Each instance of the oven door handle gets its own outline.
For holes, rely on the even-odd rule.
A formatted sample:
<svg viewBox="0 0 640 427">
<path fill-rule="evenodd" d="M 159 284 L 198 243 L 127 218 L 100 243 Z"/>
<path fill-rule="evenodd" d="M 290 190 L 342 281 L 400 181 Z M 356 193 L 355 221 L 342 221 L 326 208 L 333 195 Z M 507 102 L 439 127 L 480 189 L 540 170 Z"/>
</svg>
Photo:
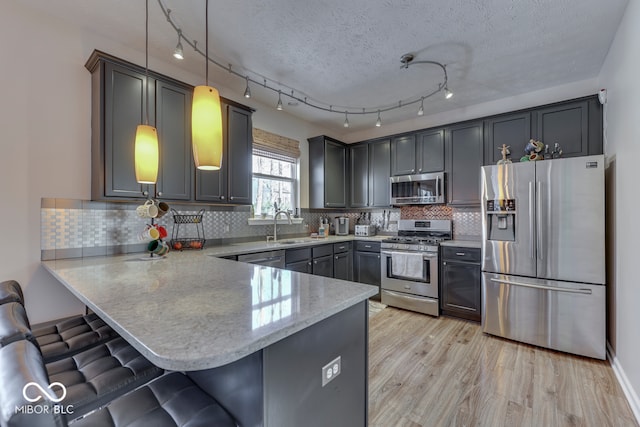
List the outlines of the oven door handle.
<svg viewBox="0 0 640 427">
<path fill-rule="evenodd" d="M 426 252 L 422 254 L 423 256 L 423 260 L 427 260 L 439 257 L 437 253 Z M 393 252 L 385 251 L 381 251 L 381 255 L 391 256 Z M 404 252 L 398 251 L 394 251 L 397 253 L 402 253 Z M 413 253 L 415 252 L 411 252 L 407 251 L 403 253 Z"/>
</svg>

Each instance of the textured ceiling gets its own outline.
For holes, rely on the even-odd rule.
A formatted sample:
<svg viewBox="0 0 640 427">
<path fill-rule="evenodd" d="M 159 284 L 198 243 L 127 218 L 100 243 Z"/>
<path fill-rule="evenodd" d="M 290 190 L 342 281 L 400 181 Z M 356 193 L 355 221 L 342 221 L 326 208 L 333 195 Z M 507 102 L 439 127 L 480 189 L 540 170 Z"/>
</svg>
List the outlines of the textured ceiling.
<svg viewBox="0 0 640 427">
<path fill-rule="evenodd" d="M 400 68 L 400 55 L 410 52 L 419 60 L 434 60 L 447 65 L 449 87 L 456 95 L 449 101 L 440 93 L 424 101 L 425 115 L 441 112 L 597 76 L 629 0 L 298 0 L 237 0 L 224 2 L 211 0 L 209 20 L 209 54 L 222 63 L 231 63 L 236 70 L 260 80 L 262 75 L 282 84 L 283 92 L 289 93 L 291 88 L 326 105 L 374 108 L 395 105 L 400 100 L 414 99 L 437 88 L 443 72 L 437 67 L 417 64 L 405 69 Z M 20 0 L 44 12 L 85 25 L 90 30 L 140 50 L 144 49 L 144 2 L 127 0 Z M 204 49 L 204 0 L 161 0 L 186 35 Z M 169 59 L 178 37 L 162 14 L 157 0 L 150 0 L 150 56 Z M 318 111 L 302 105 L 290 106 L 283 95 L 285 109 L 290 113 L 341 133 L 344 116 Z M 210 67 L 210 80 L 243 92 L 244 80 Z M 414 105 L 383 114 L 383 124 L 415 118 L 418 106 Z M 179 66 L 196 73 L 204 73 L 203 60 L 185 45 L 185 59 Z M 377 117 L 349 117 L 351 132 L 372 126 Z M 277 94 L 252 86 L 253 97 L 275 107 Z"/>
</svg>

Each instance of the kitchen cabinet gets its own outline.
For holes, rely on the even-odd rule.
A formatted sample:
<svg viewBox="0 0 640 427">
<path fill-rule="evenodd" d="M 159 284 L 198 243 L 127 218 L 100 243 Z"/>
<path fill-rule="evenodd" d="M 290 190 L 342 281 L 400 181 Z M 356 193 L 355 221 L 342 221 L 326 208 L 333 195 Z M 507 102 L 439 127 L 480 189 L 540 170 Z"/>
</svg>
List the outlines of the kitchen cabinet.
<svg viewBox="0 0 640 427">
<path fill-rule="evenodd" d="M 167 200 L 220 202 L 238 204 L 251 204 L 251 164 L 252 138 L 251 109 L 221 97 L 223 119 L 223 132 L 224 138 L 223 167 L 225 171 L 203 175 L 200 171 L 196 176 L 194 192 L 194 168 L 191 151 L 191 108 L 193 87 L 149 70 L 147 85 L 144 68 L 95 50 L 84 66 L 92 73 L 92 183 L 91 187 L 92 199 L 139 199 L 148 197 L 142 192 Z M 134 152 L 135 132 L 138 125 L 145 122 L 147 87 L 149 92 L 149 124 L 156 127 L 158 131 L 160 158 L 157 186 L 138 184 L 135 178 Z"/>
<path fill-rule="evenodd" d="M 421 132 L 416 135 L 416 154 L 415 158 L 417 162 L 417 173 L 425 173 L 440 172 L 445 169 L 445 153 L 444 130 L 440 129 L 428 130 L 430 131 Z"/>
<path fill-rule="evenodd" d="M 563 150 L 563 157 L 584 156 L 590 154 L 589 145 L 589 102 L 586 100 L 576 102 L 566 103 L 536 110 L 536 130 L 535 139 L 539 140 L 549 146 L 549 150 L 553 151 L 554 143 L 558 142 Z"/>
<path fill-rule="evenodd" d="M 441 278 L 441 296 L 440 300 L 441 310 L 443 314 L 479 322 L 481 318 L 481 250 L 477 248 L 442 246 Z"/>
<path fill-rule="evenodd" d="M 416 174 L 416 142 L 415 135 L 411 134 L 392 138 L 390 150 L 391 164 L 391 174 L 394 176 Z"/>
<path fill-rule="evenodd" d="M 312 248 L 312 274 L 327 277 L 333 277 L 333 244 L 326 244 L 328 245 L 314 246 Z"/>
<path fill-rule="evenodd" d="M 346 208 L 348 202 L 347 191 L 348 187 L 347 160 L 347 148 L 343 143 L 325 136 L 320 136 L 308 139 L 309 143 L 309 208 Z"/>
<path fill-rule="evenodd" d="M 483 138 L 483 121 L 475 121 L 457 125 L 447 128 L 445 133 L 447 154 L 449 164 L 448 169 L 447 197 L 449 205 L 480 205 L 480 169 L 483 164 L 484 153 Z"/>
<path fill-rule="evenodd" d="M 500 147 L 504 144 L 510 147 L 511 156 L 510 157 L 513 162 L 518 162 L 524 154 L 524 148 L 532 137 L 531 120 L 531 112 L 520 113 L 500 116 L 485 120 L 484 128 L 485 132 L 485 165 L 495 165 L 502 157 Z"/>
<path fill-rule="evenodd" d="M 303 248 L 287 249 L 285 253 L 285 269 L 293 271 L 311 274 L 312 272 L 311 249 L 310 247 Z"/>
<path fill-rule="evenodd" d="M 369 146 L 366 142 L 349 148 L 350 156 L 350 207 L 355 208 L 367 207 L 369 204 Z"/>
<path fill-rule="evenodd" d="M 391 175 L 395 176 L 417 174 L 443 171 L 445 168 L 445 154 L 444 129 L 432 129 L 410 135 L 405 135 L 391 139 Z"/>
<path fill-rule="evenodd" d="M 353 268 L 352 263 L 353 255 L 351 242 L 345 242 L 341 243 L 337 243 L 333 245 L 334 260 L 333 263 L 333 277 L 344 280 L 353 280 Z"/>
<path fill-rule="evenodd" d="M 380 287 L 381 280 L 380 249 L 380 242 L 360 241 L 355 241 L 354 264 L 354 281 L 374 285 Z"/>
<path fill-rule="evenodd" d="M 390 139 L 374 141 L 359 144 L 349 148 L 350 166 L 350 207 L 354 208 L 363 207 L 388 207 L 390 203 Z"/>
<path fill-rule="evenodd" d="M 221 100 L 223 127 L 223 156 L 221 169 L 217 171 L 196 170 L 196 200 L 229 204 L 251 204 L 252 160 L 252 128 L 251 111 Z"/>
</svg>

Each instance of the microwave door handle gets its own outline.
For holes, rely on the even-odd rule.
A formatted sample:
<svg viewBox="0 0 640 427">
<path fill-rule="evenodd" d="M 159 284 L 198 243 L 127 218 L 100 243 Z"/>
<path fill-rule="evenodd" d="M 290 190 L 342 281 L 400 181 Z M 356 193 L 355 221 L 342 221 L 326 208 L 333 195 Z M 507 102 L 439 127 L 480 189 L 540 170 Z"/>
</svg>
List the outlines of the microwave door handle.
<svg viewBox="0 0 640 427">
<path fill-rule="evenodd" d="M 439 175 L 437 176 L 436 177 L 436 200 L 438 200 L 440 196 L 440 179 Z"/>
</svg>

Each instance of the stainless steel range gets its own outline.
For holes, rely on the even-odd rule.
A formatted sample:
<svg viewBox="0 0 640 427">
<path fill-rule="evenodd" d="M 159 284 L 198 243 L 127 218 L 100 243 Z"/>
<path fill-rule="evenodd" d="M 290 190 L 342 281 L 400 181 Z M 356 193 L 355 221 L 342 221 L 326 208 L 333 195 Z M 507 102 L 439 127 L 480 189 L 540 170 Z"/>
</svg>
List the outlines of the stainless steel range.
<svg viewBox="0 0 640 427">
<path fill-rule="evenodd" d="M 398 224 L 398 236 L 381 241 L 381 300 L 384 304 L 436 316 L 439 316 L 438 251 L 439 241 L 452 239 L 451 220 L 400 220 Z"/>
</svg>

